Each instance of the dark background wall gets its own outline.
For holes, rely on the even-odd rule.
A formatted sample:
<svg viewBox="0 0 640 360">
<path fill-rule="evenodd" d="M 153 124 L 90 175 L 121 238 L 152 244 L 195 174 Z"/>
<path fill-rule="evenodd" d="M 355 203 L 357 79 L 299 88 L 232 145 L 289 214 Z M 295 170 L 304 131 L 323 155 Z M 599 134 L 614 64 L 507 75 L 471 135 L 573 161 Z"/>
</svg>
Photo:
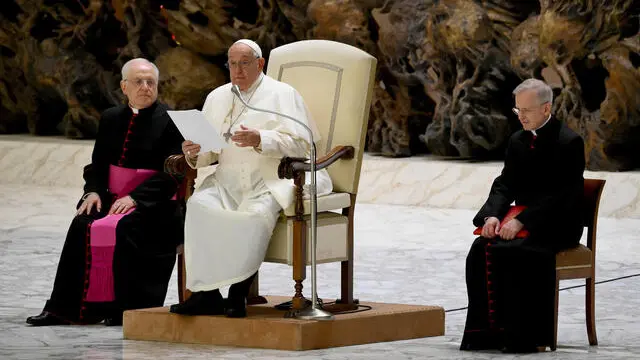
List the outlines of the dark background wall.
<svg viewBox="0 0 640 360">
<path fill-rule="evenodd" d="M 387 0 L 61 0 L 1 0 L 0 5 L 0 133 L 62 134 L 71 138 L 93 138 L 101 111 L 124 100 L 119 89 L 120 67 L 132 57 L 147 57 L 160 67 L 160 99 L 176 109 L 199 108 L 210 90 L 229 80 L 224 65 L 227 49 L 236 39 L 251 38 L 260 44 L 266 57 L 273 47 L 303 39 L 330 39 L 354 45 L 379 58 L 379 65 L 368 133 L 368 152 L 388 156 L 409 156 L 426 152 L 453 158 L 493 159 L 502 157 L 507 137 L 520 126 L 512 112 L 512 89 L 525 78 L 534 77 L 547 80 L 555 90 L 554 113 L 585 138 L 588 169 L 619 171 L 640 167 L 640 41 L 639 24 L 640 0 L 581 1 L 577 0 Z"/>
</svg>

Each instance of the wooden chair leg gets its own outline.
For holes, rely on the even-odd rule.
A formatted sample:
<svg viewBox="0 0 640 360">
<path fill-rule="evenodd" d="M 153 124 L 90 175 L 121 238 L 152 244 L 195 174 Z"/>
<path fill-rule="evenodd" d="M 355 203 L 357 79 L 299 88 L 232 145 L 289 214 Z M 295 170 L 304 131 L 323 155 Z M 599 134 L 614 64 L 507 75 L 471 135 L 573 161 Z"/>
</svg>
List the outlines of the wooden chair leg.
<svg viewBox="0 0 640 360">
<path fill-rule="evenodd" d="M 355 203 L 355 195 L 351 195 L 351 207 L 343 209 L 343 215 L 348 216 L 347 250 L 348 260 L 341 263 L 341 296 L 340 303 L 346 305 L 348 309 L 354 310 L 358 308 L 358 301 L 353 296 L 354 261 L 354 225 Z"/>
<path fill-rule="evenodd" d="M 183 272 L 184 264 L 184 258 L 183 254 L 179 252 L 177 256 L 177 281 L 178 291 L 179 303 L 183 303 L 185 299 L 184 298 L 184 294 L 183 290 L 185 286 L 184 281 L 184 270 Z"/>
<path fill-rule="evenodd" d="M 337 299 L 335 303 L 328 305 L 324 305 L 323 309 L 332 313 L 339 313 L 349 311 L 357 310 L 359 301 L 353 298 L 353 260 L 341 262 L 341 298 Z"/>
<path fill-rule="evenodd" d="M 247 304 L 250 305 L 266 304 L 267 302 L 266 298 L 263 298 L 265 297 L 259 295 L 259 273 L 257 273 L 251 285 L 247 299 Z"/>
<path fill-rule="evenodd" d="M 556 351 L 557 347 L 558 322 L 559 297 L 559 278 L 556 272 L 555 291 L 554 307 L 553 322 L 553 336 L 552 343 L 550 347 L 551 351 Z"/>
<path fill-rule="evenodd" d="M 354 268 L 353 263 L 354 251 L 353 230 L 353 205 L 348 213 L 349 222 L 348 226 L 347 249 L 348 261 L 341 261 L 341 297 L 337 303 L 350 305 L 357 309 L 357 304 L 354 304 L 353 293 L 353 272 Z"/>
<path fill-rule="evenodd" d="M 354 304 L 353 291 L 353 260 L 350 260 L 345 261 L 341 262 L 341 298 L 339 299 L 339 303 L 344 304 Z"/>
<path fill-rule="evenodd" d="M 340 299 L 337 299 L 335 304 L 324 306 L 324 309 L 330 312 L 337 313 L 354 310 L 358 309 L 358 300 L 353 297 L 354 260 L 354 214 L 355 206 L 353 205 L 348 208 L 343 208 L 342 214 L 348 217 L 347 250 L 348 260 L 341 262 L 341 295 Z M 355 196 L 352 195 L 351 203 L 355 204 L 355 200 Z"/>
<path fill-rule="evenodd" d="M 182 303 L 190 297 L 191 293 L 190 291 L 186 289 L 186 270 L 183 251 L 178 251 L 177 267 L 177 274 L 178 290 L 179 302 Z"/>
<path fill-rule="evenodd" d="M 595 323 L 595 278 L 593 277 L 586 279 L 585 299 L 586 321 L 589 343 L 592 347 L 598 345 Z"/>
<path fill-rule="evenodd" d="M 306 300 L 302 292 L 303 288 L 303 282 L 306 277 L 306 265 L 307 243 L 306 239 L 307 229 L 306 221 L 302 220 L 295 220 L 293 224 L 293 232 L 294 236 L 293 249 L 293 253 L 292 276 L 295 283 L 294 287 L 295 293 L 292 299 L 292 306 L 291 311 L 297 311 L 306 308 Z"/>
</svg>

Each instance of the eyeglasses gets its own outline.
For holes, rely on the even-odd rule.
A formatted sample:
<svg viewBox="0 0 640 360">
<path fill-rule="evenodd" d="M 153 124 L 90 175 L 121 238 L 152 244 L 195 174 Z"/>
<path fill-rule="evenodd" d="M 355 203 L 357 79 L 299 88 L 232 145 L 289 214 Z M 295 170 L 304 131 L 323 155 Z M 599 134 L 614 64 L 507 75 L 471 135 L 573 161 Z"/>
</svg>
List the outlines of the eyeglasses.
<svg viewBox="0 0 640 360">
<path fill-rule="evenodd" d="M 124 79 L 124 81 L 128 81 L 132 83 L 137 87 L 139 88 L 143 86 L 145 83 L 148 87 L 152 88 L 155 88 L 156 84 L 156 80 L 152 79 L 135 79 L 131 80 L 127 79 Z"/>
<path fill-rule="evenodd" d="M 224 64 L 227 69 L 238 68 L 245 70 L 256 60 L 259 58 L 255 58 L 252 60 L 245 60 L 237 62 L 235 61 L 229 61 Z"/>
<path fill-rule="evenodd" d="M 526 108 L 520 109 L 516 107 L 512 108 L 512 111 L 518 116 L 521 114 L 526 116 L 532 113 L 538 109 L 540 107 L 548 103 L 549 102 L 545 102 L 535 107 L 530 109 Z"/>
</svg>

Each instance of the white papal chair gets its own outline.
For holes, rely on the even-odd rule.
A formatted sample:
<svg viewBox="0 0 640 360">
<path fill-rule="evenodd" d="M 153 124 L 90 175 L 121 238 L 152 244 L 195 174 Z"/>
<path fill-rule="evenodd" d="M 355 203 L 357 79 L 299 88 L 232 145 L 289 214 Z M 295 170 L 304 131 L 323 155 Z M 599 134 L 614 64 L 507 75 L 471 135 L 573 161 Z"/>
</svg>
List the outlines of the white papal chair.
<svg viewBox="0 0 640 360">
<path fill-rule="evenodd" d="M 334 193 L 318 197 L 317 263 L 341 262 L 341 296 L 330 310 L 339 311 L 357 308 L 353 298 L 354 212 L 363 155 L 377 59 L 365 52 L 347 44 L 323 40 L 306 40 L 289 44 L 273 49 L 269 56 L 267 74 L 273 78 L 291 85 L 302 95 L 318 127 L 321 137 L 317 143 L 317 170 L 327 168 L 333 183 Z M 302 196 L 305 172 L 310 170 L 310 165 L 302 159 L 283 158 L 278 170 L 279 177 L 294 179 L 296 186 L 296 200 L 289 208 L 285 209 L 276 226 L 264 261 L 285 264 L 293 266 L 294 293 L 291 306 L 295 310 L 305 307 L 305 299 L 302 294 L 303 282 L 306 277 L 306 265 L 310 264 L 310 201 Z M 187 196 L 189 196 L 194 182 L 195 172 L 186 169 L 182 155 L 174 155 L 167 160 L 167 171 L 187 171 Z M 181 301 L 188 296 L 184 286 L 184 261 L 179 253 L 179 288 Z M 258 281 L 256 276 L 248 303 L 258 303 L 264 300 L 258 296 Z"/>
</svg>

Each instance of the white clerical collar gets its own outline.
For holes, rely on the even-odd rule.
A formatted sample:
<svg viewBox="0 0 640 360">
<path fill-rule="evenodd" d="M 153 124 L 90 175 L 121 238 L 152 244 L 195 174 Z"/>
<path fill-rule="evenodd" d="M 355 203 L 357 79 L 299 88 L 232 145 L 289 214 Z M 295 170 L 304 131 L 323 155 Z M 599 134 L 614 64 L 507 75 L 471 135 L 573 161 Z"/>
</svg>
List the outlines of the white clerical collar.
<svg viewBox="0 0 640 360">
<path fill-rule="evenodd" d="M 249 94 L 252 94 L 260 83 L 261 83 L 262 78 L 265 76 L 264 73 L 261 72 L 257 79 L 254 82 L 246 91 L 242 91 L 241 89 L 241 93 L 245 96 Z"/>
<path fill-rule="evenodd" d="M 536 131 L 540 129 L 546 125 L 549 121 L 551 119 L 551 115 L 549 115 L 549 117 L 547 119 L 541 126 L 534 130 L 531 130 L 531 132 L 532 132 L 534 136 L 538 136 L 537 135 Z"/>
</svg>

